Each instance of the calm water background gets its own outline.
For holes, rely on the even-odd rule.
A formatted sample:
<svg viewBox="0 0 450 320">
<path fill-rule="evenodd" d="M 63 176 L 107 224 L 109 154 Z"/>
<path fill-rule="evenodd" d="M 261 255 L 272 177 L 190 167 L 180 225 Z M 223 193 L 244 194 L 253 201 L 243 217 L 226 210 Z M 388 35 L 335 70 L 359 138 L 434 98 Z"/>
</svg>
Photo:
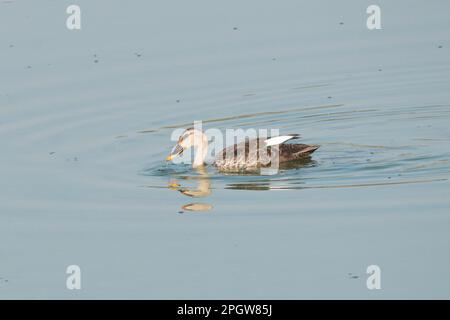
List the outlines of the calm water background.
<svg viewBox="0 0 450 320">
<path fill-rule="evenodd" d="M 73 1 L 0 1 L 0 298 L 450 298 L 450 5 L 448 1 L 377 1 L 382 10 L 382 30 L 369 31 L 366 27 L 368 1 L 220 1 L 132 1 L 76 1 L 82 8 L 82 31 L 70 31 L 65 28 L 66 8 Z M 195 120 L 203 120 L 206 128 L 279 128 L 282 133 L 301 132 L 304 142 L 322 145 L 306 166 L 271 176 L 223 176 L 209 168 L 207 180 L 186 167 L 163 162 L 173 143 L 169 138 L 174 128 L 189 126 Z M 74 263 L 82 268 L 82 291 L 67 291 L 65 268 Z M 382 290 L 367 290 L 365 270 L 374 263 L 382 269 Z M 195 199 L 180 193 L 208 182 L 211 195 Z M 198 202 L 212 210 L 194 213 L 181 207 Z"/>
</svg>

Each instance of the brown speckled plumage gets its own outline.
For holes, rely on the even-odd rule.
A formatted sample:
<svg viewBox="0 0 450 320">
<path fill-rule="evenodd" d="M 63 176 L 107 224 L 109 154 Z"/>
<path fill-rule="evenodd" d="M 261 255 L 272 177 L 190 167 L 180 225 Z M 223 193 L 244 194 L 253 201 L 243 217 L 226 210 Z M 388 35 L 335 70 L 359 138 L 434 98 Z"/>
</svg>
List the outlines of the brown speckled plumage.
<svg viewBox="0 0 450 320">
<path fill-rule="evenodd" d="M 224 149 L 216 155 L 214 165 L 220 170 L 240 170 L 253 169 L 259 167 L 267 167 L 271 165 L 272 152 L 279 151 L 279 164 L 283 163 L 298 160 L 309 155 L 319 148 L 319 146 L 315 145 L 285 143 L 275 146 L 266 147 L 264 141 L 266 139 L 255 139 L 253 140 L 247 140 Z"/>
</svg>

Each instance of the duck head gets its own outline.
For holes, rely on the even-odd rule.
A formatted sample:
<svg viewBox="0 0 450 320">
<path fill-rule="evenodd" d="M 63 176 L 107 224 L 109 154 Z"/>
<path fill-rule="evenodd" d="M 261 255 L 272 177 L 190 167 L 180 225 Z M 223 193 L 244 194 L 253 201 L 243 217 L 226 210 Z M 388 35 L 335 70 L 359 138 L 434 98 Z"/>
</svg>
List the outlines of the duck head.
<svg viewBox="0 0 450 320">
<path fill-rule="evenodd" d="M 170 153 L 166 158 L 167 161 L 171 161 L 176 157 L 181 155 L 184 151 L 192 147 L 196 147 L 197 149 L 201 149 L 201 154 L 205 153 L 208 143 L 207 137 L 202 131 L 192 128 L 187 128 L 179 138 L 176 145 L 172 149 Z"/>
</svg>

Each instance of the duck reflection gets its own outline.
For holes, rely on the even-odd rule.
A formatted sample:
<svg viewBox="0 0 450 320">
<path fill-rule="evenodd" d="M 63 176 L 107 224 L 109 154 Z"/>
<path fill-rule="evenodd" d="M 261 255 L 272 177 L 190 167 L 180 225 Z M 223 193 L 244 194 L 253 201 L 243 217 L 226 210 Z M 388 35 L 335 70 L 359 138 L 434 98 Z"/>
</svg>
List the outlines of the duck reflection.
<svg viewBox="0 0 450 320">
<path fill-rule="evenodd" d="M 185 177 L 186 180 L 194 179 L 198 182 L 196 188 L 187 188 L 183 187 L 175 181 L 169 182 L 169 189 L 176 190 L 183 194 L 183 195 L 195 198 L 200 197 L 208 197 L 211 193 L 211 183 L 209 175 L 205 167 L 194 168 L 198 175 L 199 176 L 191 177 Z M 182 209 L 188 211 L 209 211 L 213 209 L 213 205 L 206 203 L 194 202 L 196 203 L 189 203 L 182 206 Z"/>
<path fill-rule="evenodd" d="M 192 188 L 181 186 L 177 181 L 173 180 L 169 183 L 169 188 L 177 191 L 186 196 L 194 198 L 208 197 L 212 193 L 210 176 L 207 171 L 205 166 L 193 169 L 199 174 L 194 176 L 183 177 L 183 180 L 191 180 L 196 181 L 196 186 Z M 261 168 L 260 170 L 252 172 L 231 173 L 221 172 L 221 174 L 229 175 L 268 176 L 276 175 L 282 171 L 299 169 L 303 167 L 315 166 L 315 162 L 309 157 L 305 157 L 301 159 L 280 164 L 279 169 Z M 271 186 L 271 179 L 269 178 L 256 182 L 228 183 L 225 188 L 227 189 L 242 190 L 270 190 L 275 188 Z M 182 210 L 189 211 L 209 211 L 213 209 L 212 205 L 208 203 L 198 202 L 195 202 L 182 205 Z"/>
<path fill-rule="evenodd" d="M 182 208 L 183 210 L 190 211 L 209 211 L 213 209 L 213 207 L 211 204 L 203 203 L 188 203 L 190 204 L 183 205 Z"/>
<path fill-rule="evenodd" d="M 314 161 L 309 156 L 298 160 L 282 163 L 281 162 L 278 169 L 266 168 L 262 168 L 257 172 L 247 172 L 246 174 L 250 175 L 269 176 L 278 174 L 282 171 L 299 169 L 304 167 L 308 167 L 315 166 L 316 162 Z M 271 185 L 274 182 L 269 178 L 266 179 L 257 181 L 258 182 L 251 182 L 231 183 L 227 184 L 226 189 L 241 190 L 245 190 L 262 191 L 267 190 L 280 189 L 279 187 L 275 187 Z M 289 190 L 289 187 L 284 188 Z"/>
</svg>

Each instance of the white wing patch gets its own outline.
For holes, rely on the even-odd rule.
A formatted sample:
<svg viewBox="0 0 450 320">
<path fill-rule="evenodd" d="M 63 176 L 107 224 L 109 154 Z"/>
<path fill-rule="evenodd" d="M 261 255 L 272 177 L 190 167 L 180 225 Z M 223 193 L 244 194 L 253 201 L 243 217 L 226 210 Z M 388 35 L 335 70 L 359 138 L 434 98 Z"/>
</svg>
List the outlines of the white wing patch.
<svg viewBox="0 0 450 320">
<path fill-rule="evenodd" d="M 285 136 L 279 136 L 271 138 L 268 139 L 264 141 L 266 145 L 266 146 L 270 146 L 277 145 L 281 144 L 291 139 L 296 138 L 299 136 L 287 135 L 283 135 Z"/>
</svg>

